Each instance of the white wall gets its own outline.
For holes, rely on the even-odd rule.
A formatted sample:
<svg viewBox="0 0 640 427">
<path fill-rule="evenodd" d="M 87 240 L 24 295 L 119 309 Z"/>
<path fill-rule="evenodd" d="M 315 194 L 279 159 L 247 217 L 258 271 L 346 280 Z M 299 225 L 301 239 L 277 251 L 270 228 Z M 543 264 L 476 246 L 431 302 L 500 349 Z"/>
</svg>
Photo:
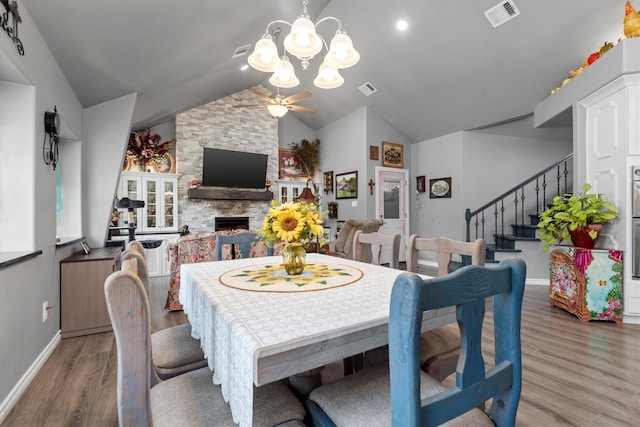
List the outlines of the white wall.
<svg viewBox="0 0 640 427">
<path fill-rule="evenodd" d="M 56 172 L 42 160 L 42 145 L 45 135 L 43 122 L 44 112 L 57 107 L 62 124 L 60 157 L 66 177 L 83 181 L 83 196 L 96 195 L 93 199 L 83 201 L 89 212 L 79 212 L 80 207 L 72 204 L 67 208 L 74 210 L 64 229 L 76 219 L 84 218 L 88 225 L 101 223 L 105 233 L 125 144 L 127 140 L 131 117 L 122 118 L 126 111 L 106 113 L 84 129 L 84 110 L 26 10 L 21 8 L 20 36 L 25 48 L 25 56 L 19 55 L 12 41 L 4 32 L 0 33 L 0 104 L 15 109 L 18 117 L 7 114 L 2 117 L 16 119 L 13 127 L 5 127 L 0 119 L 0 161 L 0 204 L 6 206 L 9 200 L 13 204 L 11 216 L 0 213 L 3 232 L 8 226 L 14 231 L 1 234 L 13 244 L 11 250 L 43 251 L 40 255 L 0 269 L 0 290 L 6 303 L 0 313 L 0 365 L 0 422 L 17 400 L 59 339 L 60 300 L 58 274 L 59 260 L 78 250 L 78 244 L 56 249 Z M 47 321 L 42 323 L 42 305 L 46 300 L 52 308 Z M 89 164 L 82 165 L 82 159 L 92 158 Z M 19 189 L 21 195 L 14 197 L 14 189 Z M 92 111 L 86 113 L 91 121 Z M 84 181 L 81 174 L 84 168 Z M 8 250 L 3 246 L 0 251 Z"/>
<path fill-rule="evenodd" d="M 311 141 L 317 138 L 316 132 L 307 126 L 291 113 L 289 113 L 279 119 L 278 132 L 279 148 L 291 148 L 291 143 L 297 143 L 304 139 Z M 320 151 L 324 148 L 321 140 Z"/>
<path fill-rule="evenodd" d="M 366 218 L 375 218 L 375 187 L 374 194 L 370 194 L 368 183 L 371 178 L 376 182 L 375 166 L 382 166 L 382 141 L 403 145 L 404 149 L 403 153 L 404 169 L 410 170 L 412 165 L 410 153 L 410 143 L 403 137 L 399 131 L 394 128 L 378 114 L 370 108 L 367 108 L 366 123 L 366 142 L 360 154 L 363 157 L 367 159 L 367 164 L 366 173 L 362 179 L 362 183 L 366 204 Z M 369 146 L 378 146 L 379 156 L 379 160 L 371 160 L 369 157 Z M 411 190 L 411 185 L 408 186 Z"/>
<path fill-rule="evenodd" d="M 463 132 L 459 132 L 412 145 L 410 149 L 413 167 L 410 174 L 410 186 L 414 202 L 410 204 L 411 218 L 410 233 L 426 237 L 446 236 L 459 240 L 464 240 L 463 227 L 465 201 L 461 192 L 462 168 Z M 429 199 L 429 179 L 452 177 L 451 198 Z M 425 176 L 427 191 L 418 195 L 416 202 L 415 184 L 417 176 Z"/>
<path fill-rule="evenodd" d="M 44 163 L 42 156 L 42 142 L 44 138 L 43 116 L 45 111 L 51 111 L 57 106 L 68 134 L 82 140 L 82 107 L 25 8 L 21 10 L 20 36 L 25 48 L 25 56 L 20 56 L 11 40 L 4 32 L 0 32 L 0 81 L 19 84 L 32 87 L 24 90 L 32 93 L 28 111 L 22 111 L 20 138 L 12 141 L 15 147 L 19 147 L 20 155 L 3 164 L 0 181 L 8 182 L 12 188 L 18 186 L 23 193 L 24 203 L 15 204 L 13 215 L 8 220 L 16 230 L 23 230 L 22 239 L 17 240 L 35 250 L 42 250 L 42 254 L 24 262 L 0 269 L 0 291 L 6 303 L 0 311 L 0 364 L 0 421 L 18 396 L 20 390 L 39 357 L 59 332 L 59 285 L 57 281 L 56 240 L 56 186 L 55 171 Z M 47 322 L 42 322 L 42 304 L 46 300 L 54 307 Z M 17 100 L 0 91 L 0 104 L 11 106 Z M 11 199 L 11 192 L 5 193 L 3 188 L 0 203 L 4 204 Z"/>
<path fill-rule="evenodd" d="M 344 199 L 338 200 L 338 213 L 339 219 L 358 218 L 366 218 L 366 206 L 364 193 L 366 186 L 365 182 L 367 158 L 364 153 L 366 145 L 366 106 L 320 129 L 316 133 L 321 145 L 320 154 L 320 164 L 321 172 L 333 171 L 334 175 L 358 170 L 358 199 Z M 335 200 L 335 191 L 331 194 L 324 195 L 322 209 L 327 211 L 327 202 Z M 333 220 L 326 221 L 334 227 Z M 357 201 L 357 206 L 352 206 L 353 201 Z"/>
<path fill-rule="evenodd" d="M 134 106 L 137 97 L 135 93 L 91 107 L 87 108 L 84 113 L 85 120 L 84 179 L 84 199 L 83 204 L 86 214 L 86 223 L 84 228 L 88 243 L 92 247 L 103 247 L 106 239 L 109 221 L 113 206 L 122 165 L 129 137 Z"/>
</svg>

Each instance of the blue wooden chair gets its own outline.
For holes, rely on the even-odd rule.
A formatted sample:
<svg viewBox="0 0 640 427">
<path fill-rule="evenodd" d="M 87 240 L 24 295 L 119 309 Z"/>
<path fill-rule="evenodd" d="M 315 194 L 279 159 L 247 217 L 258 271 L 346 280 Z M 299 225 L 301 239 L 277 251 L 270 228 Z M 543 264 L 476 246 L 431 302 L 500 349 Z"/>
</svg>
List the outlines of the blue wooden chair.
<svg viewBox="0 0 640 427">
<path fill-rule="evenodd" d="M 314 426 L 393 426 L 397 427 L 434 426 L 450 421 L 446 426 L 514 426 L 520 395 L 522 374 L 520 333 L 521 309 L 526 273 L 525 263 L 518 259 L 507 259 L 497 267 L 466 266 L 446 276 L 425 280 L 412 273 L 403 273 L 395 281 L 391 297 L 389 332 L 389 363 L 368 368 L 317 388 L 310 394 L 307 406 Z M 462 346 L 456 372 L 455 386 L 448 388 L 421 370 L 419 365 L 420 333 L 424 311 L 456 305 L 457 320 L 461 331 Z M 485 300 L 493 296 L 494 337 L 495 349 L 493 366 L 486 370 L 481 350 L 482 325 L 485 312 Z M 492 397 L 492 404 L 486 412 L 480 408 Z"/>
<path fill-rule="evenodd" d="M 244 232 L 236 234 L 226 235 L 217 234 L 216 239 L 216 259 L 221 262 L 222 258 L 222 245 L 238 245 L 240 250 L 240 256 L 235 254 L 234 258 L 248 258 L 250 253 L 251 245 L 254 243 L 259 241 L 256 233 L 252 232 Z M 267 247 L 267 253 L 269 256 L 273 255 L 273 248 Z"/>
</svg>

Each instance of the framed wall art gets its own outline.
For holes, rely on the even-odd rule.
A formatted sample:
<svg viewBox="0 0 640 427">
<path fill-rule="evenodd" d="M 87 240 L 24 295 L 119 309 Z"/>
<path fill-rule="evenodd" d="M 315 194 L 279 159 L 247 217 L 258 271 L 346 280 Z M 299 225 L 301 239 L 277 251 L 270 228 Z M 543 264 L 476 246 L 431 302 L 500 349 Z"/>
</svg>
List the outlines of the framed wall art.
<svg viewBox="0 0 640 427">
<path fill-rule="evenodd" d="M 346 199 L 357 198 L 358 182 L 358 172 L 356 171 L 340 174 L 336 174 L 336 199 Z"/>
<path fill-rule="evenodd" d="M 306 174 L 302 171 L 297 163 L 294 158 L 292 150 L 290 149 L 278 148 L 278 159 L 279 177 L 280 179 L 285 178 L 294 177 L 292 178 L 306 177 Z"/>
<path fill-rule="evenodd" d="M 425 176 L 419 176 L 417 177 L 416 178 L 417 184 L 416 188 L 418 193 L 424 193 L 426 190 L 426 183 Z"/>
<path fill-rule="evenodd" d="M 369 146 L 369 159 L 372 160 L 379 160 L 379 147 L 377 146 Z"/>
<path fill-rule="evenodd" d="M 430 179 L 429 184 L 430 198 L 451 198 L 451 176 L 446 178 L 442 178 Z"/>
<path fill-rule="evenodd" d="M 329 171 L 324 173 L 324 194 L 333 193 L 333 171 Z"/>
<path fill-rule="evenodd" d="M 403 157 L 403 145 L 389 142 L 382 141 L 382 162 L 383 166 L 387 167 L 404 168 Z"/>
</svg>

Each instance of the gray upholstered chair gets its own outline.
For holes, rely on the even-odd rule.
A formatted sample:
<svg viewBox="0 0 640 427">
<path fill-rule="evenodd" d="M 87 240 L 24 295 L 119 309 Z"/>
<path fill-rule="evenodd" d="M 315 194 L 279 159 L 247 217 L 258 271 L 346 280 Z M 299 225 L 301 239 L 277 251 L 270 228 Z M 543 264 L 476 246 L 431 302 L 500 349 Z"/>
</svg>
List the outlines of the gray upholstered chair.
<svg viewBox="0 0 640 427">
<path fill-rule="evenodd" d="M 391 296 L 389 322 L 389 365 L 384 364 L 363 370 L 318 387 L 311 393 L 307 402 L 307 409 L 314 426 L 387 427 L 439 426 L 443 424 L 450 427 L 485 426 L 512 427 L 515 423 L 522 382 L 521 341 L 521 310 L 526 274 L 526 265 L 521 259 L 507 259 L 495 268 L 466 266 L 447 276 L 424 280 L 416 274 L 403 273 L 395 280 Z M 463 343 L 454 386 L 447 387 L 419 368 L 420 332 L 424 311 L 455 306 Z M 485 364 L 482 353 L 482 338 L 486 301 L 492 299 L 493 314 L 492 363 Z M 484 412 L 485 403 L 492 398 L 490 407 Z"/>
<path fill-rule="evenodd" d="M 364 261 L 367 249 L 365 248 L 368 244 L 371 261 L 369 262 L 379 266 L 382 252 L 385 248 L 390 249 L 390 260 L 389 267 L 399 269 L 399 262 L 400 242 L 401 238 L 400 234 L 387 235 L 378 232 L 366 233 L 361 230 L 357 230 L 354 235 L 352 252 L 354 261 Z"/>
<path fill-rule="evenodd" d="M 200 345 L 200 341 L 191 337 L 191 326 L 188 322 L 156 331 L 151 331 L 154 367 L 159 377 L 165 379 L 207 366 L 207 362 Z M 148 299 L 150 295 L 150 286 L 146 261 L 135 246 L 128 246 L 133 248 L 122 253 L 122 261 L 133 259 L 137 264 L 137 272 Z"/>
<path fill-rule="evenodd" d="M 353 238 L 356 231 L 360 230 L 365 233 L 377 232 L 382 224 L 381 220 L 373 219 L 364 219 L 360 220 L 356 219 L 349 219 L 342 226 L 335 241 L 329 242 L 329 249 L 330 255 L 349 259 L 353 259 Z M 364 262 L 370 262 L 370 256 L 365 254 L 363 258 Z"/>
<path fill-rule="evenodd" d="M 105 296 L 117 346 L 117 401 L 119 425 L 124 426 L 179 425 L 224 426 L 235 427 L 229 406 L 225 403 L 220 387 L 213 384 L 211 369 L 205 367 L 162 381 L 155 374 L 153 367 L 149 301 L 142 282 L 138 276 L 136 259 L 128 259 L 123 262 L 122 270 L 113 273 L 105 280 Z M 303 426 L 304 409 L 298 400 L 282 381 L 254 388 L 254 426 Z"/>
<path fill-rule="evenodd" d="M 417 264 L 419 251 L 426 251 L 435 252 L 438 269 L 438 276 L 443 276 L 450 273 L 451 268 L 452 254 L 470 256 L 472 265 L 485 266 L 486 246 L 484 239 L 477 239 L 473 242 L 458 241 L 443 237 L 431 238 L 421 238 L 413 234 L 409 239 L 407 247 L 407 270 L 411 272 L 418 272 Z M 422 337 L 420 362 L 422 369 L 431 376 L 441 381 L 455 371 L 460 351 L 460 332 L 456 324 L 451 324 L 422 333 Z"/>
</svg>

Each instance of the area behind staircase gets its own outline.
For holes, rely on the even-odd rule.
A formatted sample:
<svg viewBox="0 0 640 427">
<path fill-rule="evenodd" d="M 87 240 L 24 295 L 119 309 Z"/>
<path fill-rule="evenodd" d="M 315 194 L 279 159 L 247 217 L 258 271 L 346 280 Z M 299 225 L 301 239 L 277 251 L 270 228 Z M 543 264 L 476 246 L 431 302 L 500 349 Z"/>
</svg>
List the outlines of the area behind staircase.
<svg viewBox="0 0 640 427">
<path fill-rule="evenodd" d="M 467 209 L 465 213 L 466 223 L 466 240 L 471 241 L 477 238 L 484 238 L 487 244 L 486 264 L 491 265 L 507 257 L 514 256 L 523 258 L 527 264 L 527 278 L 548 279 L 548 254 L 542 251 L 543 244 L 537 236 L 538 217 L 552 201 L 555 196 L 570 193 L 572 188 L 572 176 L 573 154 L 570 154 L 529 178 L 524 180 L 507 191 L 475 210 Z M 461 266 L 471 261 L 463 258 L 456 266 Z"/>
</svg>

